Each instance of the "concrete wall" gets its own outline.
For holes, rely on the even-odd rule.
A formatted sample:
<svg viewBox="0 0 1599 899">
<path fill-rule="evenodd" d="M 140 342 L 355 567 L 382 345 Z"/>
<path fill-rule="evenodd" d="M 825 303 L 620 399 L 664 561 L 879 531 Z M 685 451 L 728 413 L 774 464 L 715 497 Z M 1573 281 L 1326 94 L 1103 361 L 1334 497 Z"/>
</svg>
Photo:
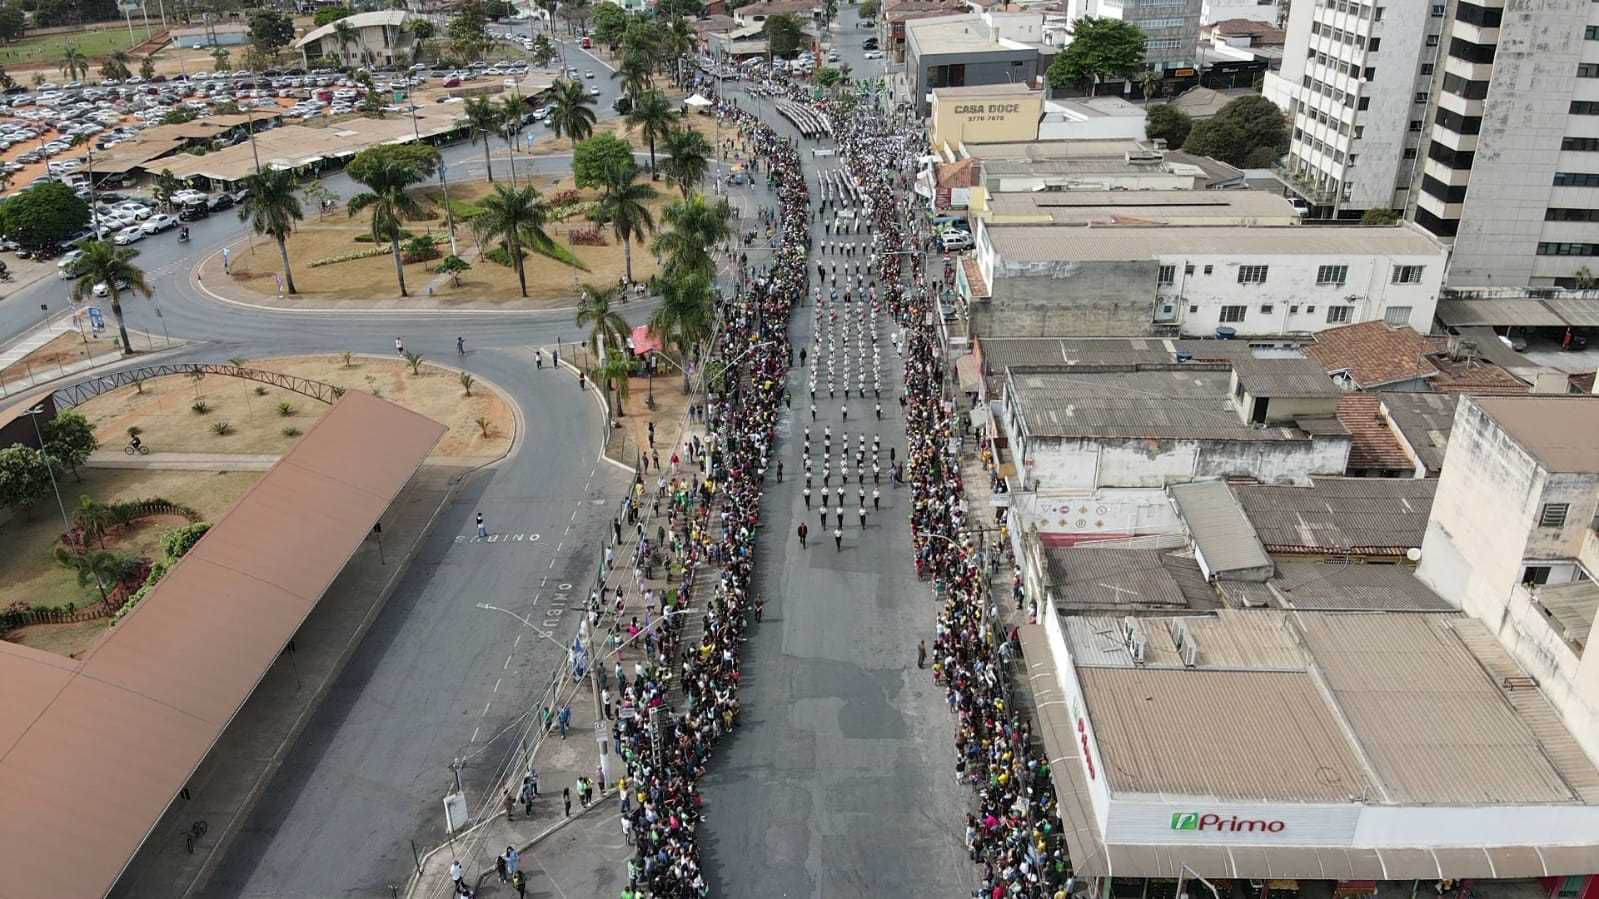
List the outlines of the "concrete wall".
<svg viewBox="0 0 1599 899">
<path fill-rule="evenodd" d="M 994 85 L 1014 83 L 1033 84 L 1038 73 L 1038 50 L 1032 47 L 1014 48 L 996 45 L 980 51 L 939 54 L 923 54 L 915 43 L 913 29 L 907 42 L 907 69 L 913 99 L 922 116 L 930 115 L 931 105 L 927 102 L 928 86 L 928 70 L 934 66 L 960 64 L 965 66 L 964 86 Z"/>
<path fill-rule="evenodd" d="M 1275 0 L 1208 0 L 1202 3 L 1201 16 L 1201 24 L 1206 25 L 1229 19 L 1245 19 L 1277 25 L 1279 16 L 1279 7 Z"/>
<path fill-rule="evenodd" d="M 1008 264 L 997 260 L 991 286 L 992 300 L 970 306 L 973 333 L 982 336 L 1045 336 L 1065 334 L 1076 336 L 1119 336 L 1142 335 L 1150 332 L 1152 288 L 1157 277 L 1158 263 L 1151 261 L 1079 264 L 1066 263 Z"/>
<path fill-rule="evenodd" d="M 1110 487 L 1162 489 L 1171 484 L 1195 480 L 1233 476 L 1253 477 L 1268 483 L 1307 484 L 1313 474 L 1340 474 L 1346 469 L 1348 439 L 1286 440 L 1223 440 L 1090 437 L 1065 439 L 1033 437 L 1028 445 L 1032 463 L 1026 467 L 1030 479 L 1036 479 L 1040 491 L 1084 491 Z"/>
</svg>

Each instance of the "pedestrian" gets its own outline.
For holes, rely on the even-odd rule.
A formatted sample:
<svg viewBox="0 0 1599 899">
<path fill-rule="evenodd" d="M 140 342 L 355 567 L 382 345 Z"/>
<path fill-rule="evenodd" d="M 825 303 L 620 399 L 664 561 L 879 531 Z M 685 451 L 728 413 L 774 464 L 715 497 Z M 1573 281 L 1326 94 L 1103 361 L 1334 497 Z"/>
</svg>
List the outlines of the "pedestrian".
<svg viewBox="0 0 1599 899">
<path fill-rule="evenodd" d="M 508 789 L 504 791 L 503 800 L 503 804 L 508 822 L 514 819 L 514 811 L 516 803 L 511 791 Z"/>
<path fill-rule="evenodd" d="M 538 770 L 534 768 L 529 771 L 527 779 L 531 788 L 532 794 L 535 798 L 539 796 L 539 787 L 540 779 Z"/>
<path fill-rule="evenodd" d="M 778 459 L 776 462 L 776 468 L 777 480 L 780 484 L 783 480 L 784 466 L 782 460 Z"/>
<path fill-rule="evenodd" d="M 866 511 L 863 505 L 858 508 L 858 518 L 860 527 L 864 530 L 866 523 Z"/>
<path fill-rule="evenodd" d="M 808 486 L 803 489 L 803 498 L 807 509 L 811 509 L 811 488 Z"/>
<path fill-rule="evenodd" d="M 458 356 L 464 357 L 465 353 L 464 344 L 464 337 L 458 336 L 456 341 Z"/>
<path fill-rule="evenodd" d="M 394 341 L 395 350 L 398 355 L 403 355 L 405 351 L 402 339 L 397 336 Z"/>
<path fill-rule="evenodd" d="M 880 510 L 880 490 L 875 487 L 872 493 L 873 510 L 876 511 Z"/>
<path fill-rule="evenodd" d="M 917 665 L 919 670 L 925 667 L 927 649 L 926 651 L 925 639 L 919 642 L 917 653 L 918 658 Z"/>
<path fill-rule="evenodd" d="M 449 871 L 451 879 L 457 893 L 461 893 L 464 886 L 464 870 L 460 861 L 456 859 L 452 861 Z"/>
<path fill-rule="evenodd" d="M 580 391 L 585 390 L 586 388 L 586 378 L 584 372 L 578 371 L 578 380 Z"/>
<path fill-rule="evenodd" d="M 802 549 L 807 549 L 808 525 L 802 520 L 797 527 L 797 535 L 801 544 Z"/>
<path fill-rule="evenodd" d="M 835 527 L 833 534 L 835 542 L 836 551 L 841 551 L 842 547 L 842 539 L 843 533 L 841 529 L 842 519 L 840 514 L 839 527 Z"/>
<path fill-rule="evenodd" d="M 572 714 L 571 709 L 569 704 L 563 704 L 558 715 L 558 722 L 562 740 L 566 739 L 567 733 L 570 726 Z"/>
<path fill-rule="evenodd" d="M 562 793 L 563 802 L 565 814 L 569 818 L 571 814 L 571 801 L 570 788 L 563 788 Z"/>
<path fill-rule="evenodd" d="M 604 716 L 606 720 L 612 720 L 612 702 L 609 689 L 601 690 L 602 703 Z"/>
<path fill-rule="evenodd" d="M 558 368 L 560 363 L 560 357 L 559 348 L 552 350 L 552 368 Z"/>
<path fill-rule="evenodd" d="M 509 872 L 505 855 L 501 855 L 496 858 L 496 871 L 498 879 L 502 883 L 507 883 L 509 880 Z"/>
<path fill-rule="evenodd" d="M 512 875 L 512 886 L 516 889 L 519 899 L 525 899 L 526 895 L 526 876 L 523 872 L 517 871 Z"/>
<path fill-rule="evenodd" d="M 483 515 L 481 512 L 477 512 L 475 517 L 477 536 L 480 540 L 488 537 Z"/>
<path fill-rule="evenodd" d="M 543 354 L 542 349 L 536 349 L 536 365 L 538 370 L 542 370 L 543 366 Z"/>
</svg>

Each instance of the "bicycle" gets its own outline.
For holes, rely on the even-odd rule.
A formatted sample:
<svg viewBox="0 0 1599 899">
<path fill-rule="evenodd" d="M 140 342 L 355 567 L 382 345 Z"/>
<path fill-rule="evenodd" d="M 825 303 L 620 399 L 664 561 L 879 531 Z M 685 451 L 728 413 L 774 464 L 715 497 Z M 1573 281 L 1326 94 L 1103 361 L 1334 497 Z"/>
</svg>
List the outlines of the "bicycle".
<svg viewBox="0 0 1599 899">
<path fill-rule="evenodd" d="M 148 447 L 142 444 L 136 444 L 130 443 L 125 446 L 124 451 L 126 455 L 148 455 L 150 451 Z"/>
<path fill-rule="evenodd" d="M 185 846 L 187 853 L 192 855 L 197 841 L 207 833 L 208 829 L 208 823 L 203 819 L 197 819 L 184 834 Z"/>
</svg>

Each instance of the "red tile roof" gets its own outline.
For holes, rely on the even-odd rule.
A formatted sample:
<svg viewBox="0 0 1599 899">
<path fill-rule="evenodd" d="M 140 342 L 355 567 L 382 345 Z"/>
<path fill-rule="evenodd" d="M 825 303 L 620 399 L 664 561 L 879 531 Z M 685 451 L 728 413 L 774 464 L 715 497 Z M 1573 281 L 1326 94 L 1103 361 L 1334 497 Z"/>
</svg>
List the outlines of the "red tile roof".
<svg viewBox="0 0 1599 899">
<path fill-rule="evenodd" d="M 1317 333 L 1315 343 L 1305 348 L 1305 352 L 1324 366 L 1328 372 L 1348 371 L 1357 386 L 1368 389 L 1387 384 L 1430 377 L 1438 371 L 1426 356 L 1444 349 L 1441 341 L 1421 335 L 1409 327 L 1396 327 L 1379 320 L 1327 329 Z"/>
<path fill-rule="evenodd" d="M 1481 358 L 1470 361 L 1455 362 L 1442 353 L 1427 357 L 1438 370 L 1438 374 L 1428 380 L 1435 391 L 1443 393 L 1479 395 L 1523 395 L 1529 393 L 1529 385 L 1497 364 Z"/>
<path fill-rule="evenodd" d="M 1381 397 L 1376 394 L 1352 393 L 1340 397 L 1337 406 L 1338 418 L 1350 432 L 1352 439 L 1347 469 L 1354 471 L 1375 469 L 1396 470 L 1413 470 L 1416 464 L 1405 452 L 1401 443 L 1381 411 Z"/>
<path fill-rule="evenodd" d="M 965 277 L 971 289 L 972 298 L 989 298 L 991 293 L 976 259 L 970 256 L 962 257 L 962 266 Z"/>
</svg>

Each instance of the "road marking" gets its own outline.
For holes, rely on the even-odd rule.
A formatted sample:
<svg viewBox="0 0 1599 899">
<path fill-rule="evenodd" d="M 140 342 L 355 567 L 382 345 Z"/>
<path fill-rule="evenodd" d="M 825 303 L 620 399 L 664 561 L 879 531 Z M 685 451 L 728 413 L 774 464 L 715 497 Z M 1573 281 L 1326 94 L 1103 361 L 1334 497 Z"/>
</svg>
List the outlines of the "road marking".
<svg viewBox="0 0 1599 899">
<path fill-rule="evenodd" d="M 552 559 L 551 560 L 548 567 L 552 569 L 553 569 L 554 565 L 555 565 L 555 561 L 556 560 Z"/>
<path fill-rule="evenodd" d="M 497 693 L 501 685 L 502 679 L 497 679 L 496 683 L 492 691 L 493 693 Z"/>
<path fill-rule="evenodd" d="M 556 551 L 558 553 L 564 545 L 564 540 L 558 544 Z"/>
<path fill-rule="evenodd" d="M 578 511 L 575 507 L 572 515 L 569 521 L 574 521 Z"/>
<path fill-rule="evenodd" d="M 513 650 L 518 648 L 523 635 L 519 634 L 513 644 Z"/>
<path fill-rule="evenodd" d="M 502 671 L 507 670 L 510 663 L 512 659 L 512 655 L 508 655 L 507 659 L 502 667 Z"/>
<path fill-rule="evenodd" d="M 485 704 L 485 708 L 479 717 L 485 717 L 489 710 L 491 705 L 491 701 Z"/>
<path fill-rule="evenodd" d="M 474 731 L 469 742 L 475 743 L 478 737 L 480 727 L 476 727 Z"/>
</svg>

